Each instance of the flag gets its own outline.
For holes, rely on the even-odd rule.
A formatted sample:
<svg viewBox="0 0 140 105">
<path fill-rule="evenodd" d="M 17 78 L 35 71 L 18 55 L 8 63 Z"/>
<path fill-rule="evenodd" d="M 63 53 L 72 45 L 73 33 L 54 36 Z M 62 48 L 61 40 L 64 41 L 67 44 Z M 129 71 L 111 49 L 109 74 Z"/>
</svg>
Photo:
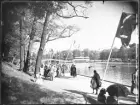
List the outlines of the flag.
<svg viewBox="0 0 140 105">
<path fill-rule="evenodd" d="M 136 26 L 136 15 L 135 14 L 127 13 L 123 12 L 121 16 L 120 20 L 116 34 L 116 37 L 120 38 L 122 43 L 122 45 L 127 46 L 128 46 L 131 39 L 131 35 L 134 30 Z"/>
</svg>

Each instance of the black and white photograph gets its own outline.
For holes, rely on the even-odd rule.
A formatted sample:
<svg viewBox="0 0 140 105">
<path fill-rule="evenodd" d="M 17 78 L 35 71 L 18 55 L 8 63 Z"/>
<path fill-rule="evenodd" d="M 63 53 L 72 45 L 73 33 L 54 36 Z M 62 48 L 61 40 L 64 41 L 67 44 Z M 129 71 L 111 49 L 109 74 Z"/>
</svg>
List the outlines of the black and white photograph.
<svg viewBox="0 0 140 105">
<path fill-rule="evenodd" d="M 71 1 L 54 1 L 50 0 L 42 1 L 23 1 L 5 0 L 1 2 L 1 24 L 0 47 L 1 73 L 1 95 L 0 104 L 67 104 L 135 104 L 139 104 L 139 0 L 117 0 L 109 1 L 111 0 Z"/>
</svg>

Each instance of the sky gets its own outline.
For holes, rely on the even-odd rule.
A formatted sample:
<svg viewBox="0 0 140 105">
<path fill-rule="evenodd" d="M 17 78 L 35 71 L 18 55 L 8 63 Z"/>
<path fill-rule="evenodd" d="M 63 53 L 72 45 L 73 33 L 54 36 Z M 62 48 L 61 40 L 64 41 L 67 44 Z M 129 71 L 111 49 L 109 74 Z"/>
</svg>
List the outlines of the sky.
<svg viewBox="0 0 140 105">
<path fill-rule="evenodd" d="M 47 43 L 45 47 L 45 52 L 47 52 L 50 50 L 48 49 L 53 49 L 55 51 L 67 50 L 70 49 L 71 44 L 75 41 L 76 42 L 71 48 L 71 50 L 79 47 L 80 45 L 79 49 L 82 50 L 86 48 L 90 49 L 91 50 L 97 50 L 110 49 L 114 39 L 117 29 L 121 15 L 122 11 L 130 13 L 133 13 L 131 6 L 121 1 L 106 1 L 105 0 L 104 5 L 102 1 L 93 1 L 92 7 L 88 8 L 87 15 L 90 18 L 86 19 L 82 18 L 78 18 L 66 19 L 62 21 L 66 24 L 72 25 L 73 24 L 80 28 L 80 31 L 79 31 L 75 34 L 69 38 L 61 39 L 60 39 Z M 132 36 L 130 43 L 130 44 L 135 43 L 136 43 L 138 39 L 136 38 L 138 37 L 137 34 L 138 34 L 136 30 L 133 31 Z M 115 38 L 115 41 L 113 47 L 120 48 L 121 46 L 121 41 L 119 38 Z M 39 46 L 39 43 L 35 43 L 34 46 Z"/>
</svg>

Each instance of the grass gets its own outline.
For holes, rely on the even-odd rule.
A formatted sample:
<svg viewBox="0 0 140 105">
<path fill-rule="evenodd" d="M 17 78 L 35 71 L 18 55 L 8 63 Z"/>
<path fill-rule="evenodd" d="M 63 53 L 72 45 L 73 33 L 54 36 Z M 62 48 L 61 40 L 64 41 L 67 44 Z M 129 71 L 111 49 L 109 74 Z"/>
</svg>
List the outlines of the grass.
<svg viewBox="0 0 140 105">
<path fill-rule="evenodd" d="M 63 95 L 61 95 L 52 91 L 51 91 L 47 89 L 45 89 L 41 90 L 39 86 L 35 84 L 29 84 L 29 83 L 22 80 L 18 79 L 14 77 L 9 78 L 11 77 L 4 76 L 6 77 L 2 78 L 2 103 L 5 104 L 18 104 L 16 103 L 21 104 L 37 104 L 46 103 L 50 104 L 55 103 L 65 103 L 65 100 L 63 99 Z"/>
<path fill-rule="evenodd" d="M 39 85 L 34 83 L 27 79 L 27 77 L 29 78 L 27 74 L 23 74 L 22 72 L 14 71 L 13 70 L 13 69 L 5 64 L 3 66 L 2 64 L 4 70 L 2 70 L 1 81 L 1 98 L 2 96 L 1 103 L 4 104 L 44 104 L 73 104 L 72 100 L 73 100 L 74 97 L 67 95 L 68 94 L 59 93 L 52 91 L 46 88 L 43 88 Z"/>
</svg>

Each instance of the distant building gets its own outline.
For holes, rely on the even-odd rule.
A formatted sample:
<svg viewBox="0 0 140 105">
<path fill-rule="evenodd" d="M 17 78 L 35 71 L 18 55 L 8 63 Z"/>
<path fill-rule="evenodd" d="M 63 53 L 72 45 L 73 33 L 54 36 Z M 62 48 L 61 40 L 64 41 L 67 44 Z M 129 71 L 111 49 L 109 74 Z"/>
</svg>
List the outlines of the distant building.
<svg viewBox="0 0 140 105">
<path fill-rule="evenodd" d="M 77 63 L 75 62 L 80 63 L 89 62 L 90 60 L 90 58 L 88 57 L 75 57 L 73 60 L 73 62 Z"/>
</svg>

